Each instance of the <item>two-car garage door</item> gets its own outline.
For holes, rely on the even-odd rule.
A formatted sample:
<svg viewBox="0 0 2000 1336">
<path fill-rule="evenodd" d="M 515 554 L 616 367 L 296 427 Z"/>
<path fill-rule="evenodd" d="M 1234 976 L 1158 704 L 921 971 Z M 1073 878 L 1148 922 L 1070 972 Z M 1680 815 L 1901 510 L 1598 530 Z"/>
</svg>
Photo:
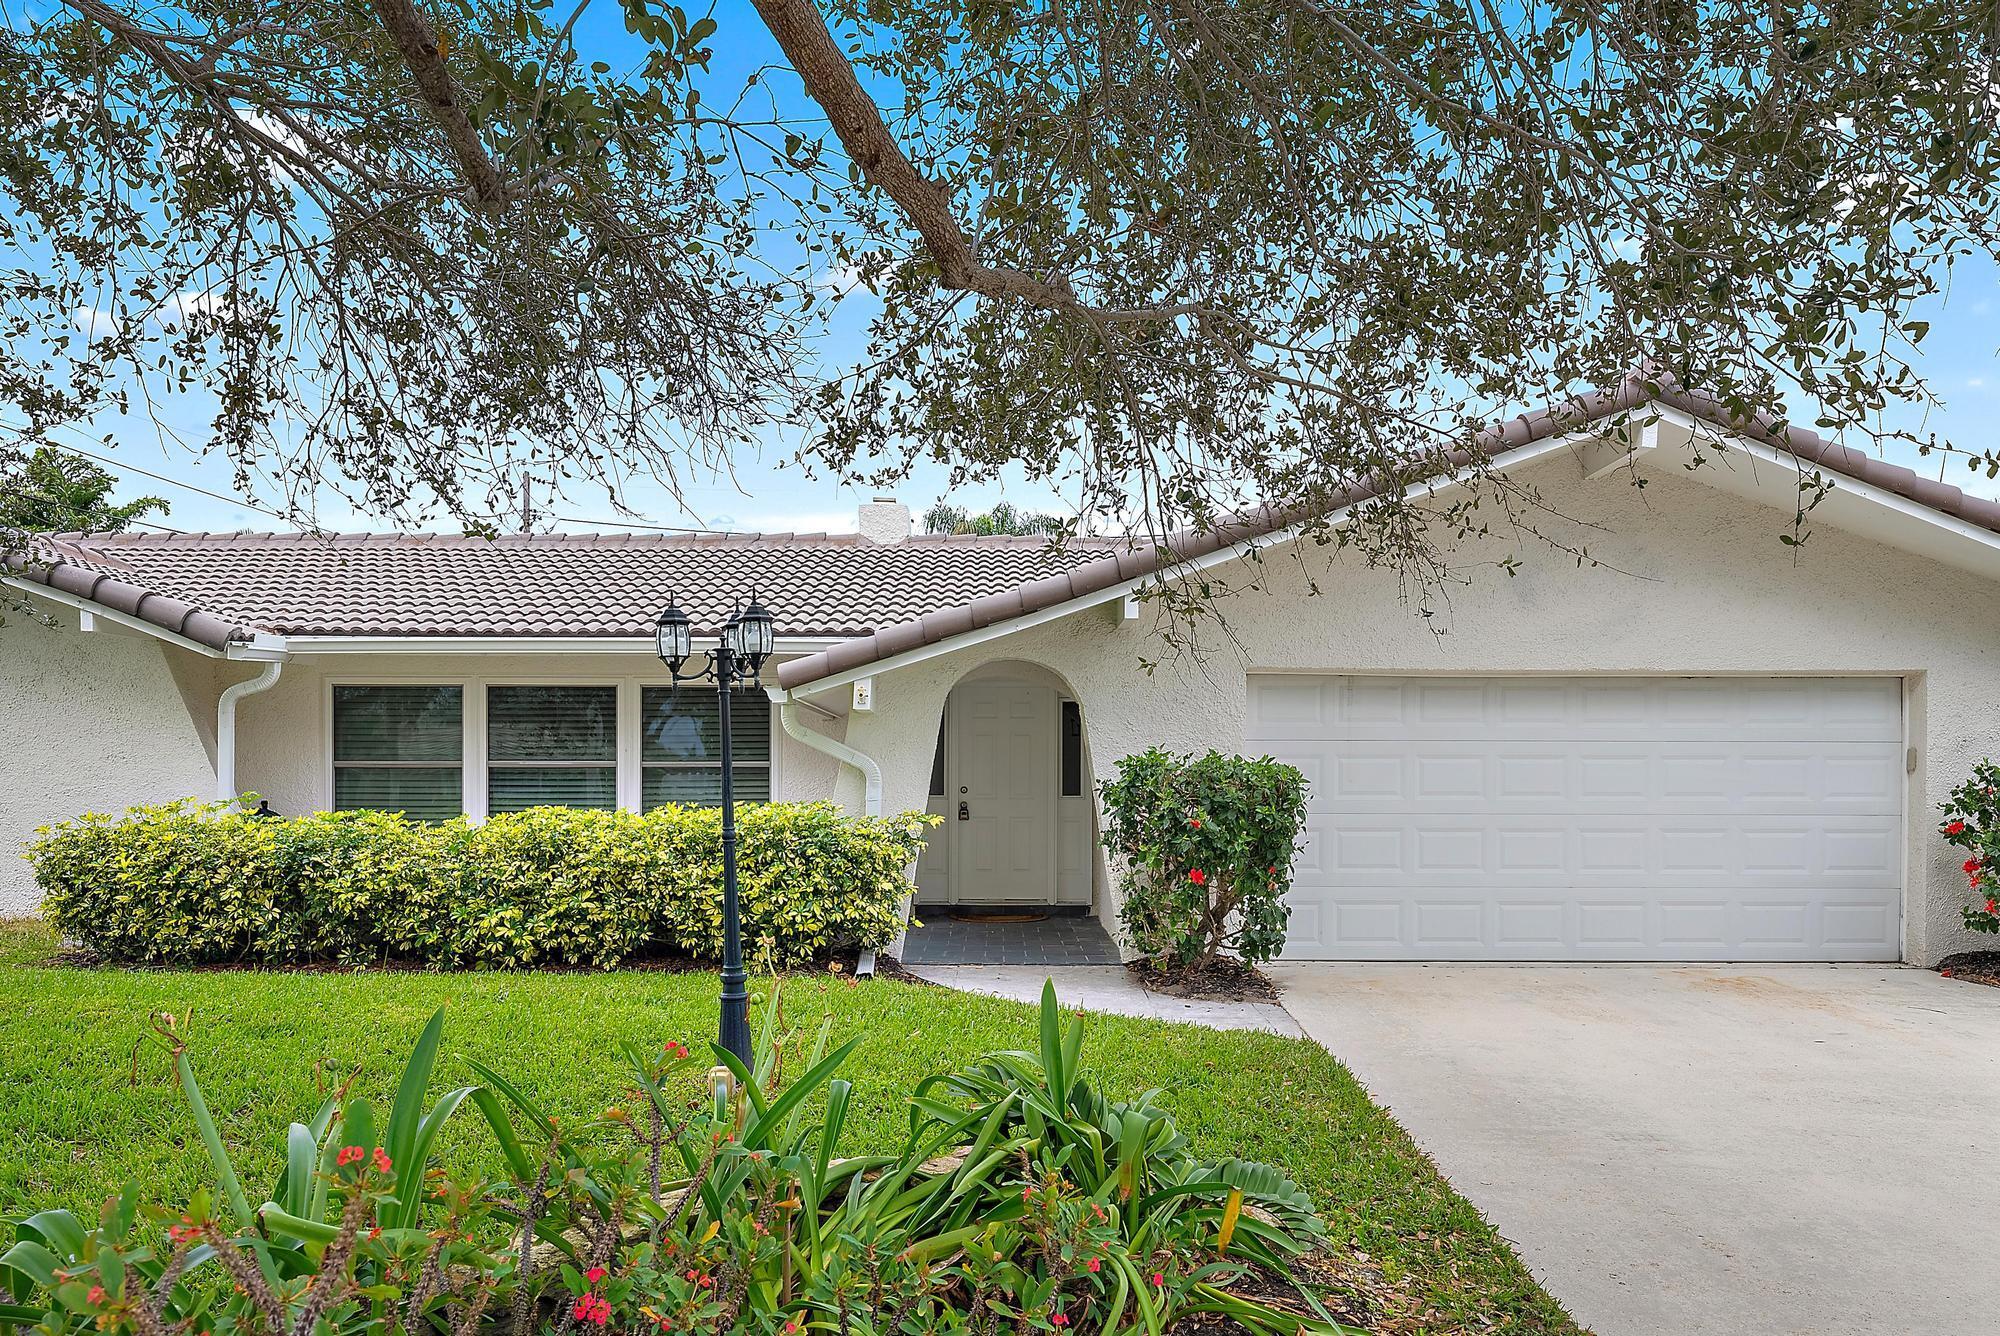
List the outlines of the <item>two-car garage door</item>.
<svg viewBox="0 0 2000 1336">
<path fill-rule="evenodd" d="M 1249 678 L 1248 746 L 1300 767 L 1311 786 L 1306 842 L 1296 869 L 1287 957 L 1304 959 L 1689 960 L 1893 960 L 1899 957 L 1904 759 L 1900 680 L 1864 678 L 1409 678 L 1269 674 Z"/>
</svg>

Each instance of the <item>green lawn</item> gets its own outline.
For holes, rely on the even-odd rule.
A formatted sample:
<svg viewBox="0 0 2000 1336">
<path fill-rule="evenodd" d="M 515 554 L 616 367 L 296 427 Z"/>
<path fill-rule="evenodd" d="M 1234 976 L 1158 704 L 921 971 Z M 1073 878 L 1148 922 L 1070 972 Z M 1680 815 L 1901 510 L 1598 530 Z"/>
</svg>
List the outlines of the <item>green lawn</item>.
<svg viewBox="0 0 2000 1336">
<path fill-rule="evenodd" d="M 318 1106 L 321 1088 L 359 1071 L 358 1087 L 382 1096 L 421 1025 L 438 1006 L 448 1008 L 442 1082 L 467 1083 L 463 1057 L 482 1059 L 561 1112 L 592 1114 L 619 1098 L 618 1041 L 700 1040 L 714 1032 L 713 975 L 134 972 L 53 965 L 51 936 L 37 924 L 0 922 L 0 1216 L 57 1205 L 88 1209 L 132 1177 L 154 1198 L 173 1203 L 207 1180 L 206 1163 L 160 1053 L 136 1046 L 150 1013 L 193 1010 L 194 1064 L 216 1116 L 252 1188 L 275 1179 L 283 1126 Z M 1334 1060 L 1309 1041 L 1110 1017 L 1092 1018 L 1085 1045 L 1086 1067 L 1113 1094 L 1155 1087 L 1199 1148 L 1277 1162 L 1313 1193 L 1370 1289 L 1380 1285 L 1394 1316 L 1384 1330 L 1578 1332 L 1508 1248 Z M 1023 1005 L 895 982 L 816 977 L 788 979 L 783 990 L 788 1026 L 812 1033 L 831 1015 L 836 1037 L 865 1036 L 846 1073 L 856 1085 L 850 1150 L 890 1145 L 903 1121 L 899 1098 L 917 1077 L 994 1049 L 1034 1047 L 1033 1011 Z M 466 1113 L 447 1131 L 446 1159 L 463 1165 L 488 1153 L 482 1123 Z"/>
</svg>

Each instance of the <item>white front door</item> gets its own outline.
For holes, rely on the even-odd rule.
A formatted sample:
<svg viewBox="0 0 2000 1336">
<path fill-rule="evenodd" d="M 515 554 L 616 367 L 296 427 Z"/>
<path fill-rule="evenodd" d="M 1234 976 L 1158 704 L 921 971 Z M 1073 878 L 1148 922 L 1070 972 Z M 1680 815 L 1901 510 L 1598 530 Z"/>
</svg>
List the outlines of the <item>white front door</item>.
<svg viewBox="0 0 2000 1336">
<path fill-rule="evenodd" d="M 946 838 L 950 852 L 949 897 L 953 904 L 1054 903 L 1056 896 L 1057 697 L 1051 687 L 1003 681 L 974 681 L 958 685 L 950 696 L 945 793 Z"/>
<path fill-rule="evenodd" d="M 1300 767 L 1310 784 L 1306 837 L 1290 897 L 1289 957 L 1323 959 L 1896 961 L 1900 952 L 1904 763 L 1901 681 L 1891 678 L 1428 678 L 1259 675 L 1250 677 L 1247 746 Z"/>
</svg>

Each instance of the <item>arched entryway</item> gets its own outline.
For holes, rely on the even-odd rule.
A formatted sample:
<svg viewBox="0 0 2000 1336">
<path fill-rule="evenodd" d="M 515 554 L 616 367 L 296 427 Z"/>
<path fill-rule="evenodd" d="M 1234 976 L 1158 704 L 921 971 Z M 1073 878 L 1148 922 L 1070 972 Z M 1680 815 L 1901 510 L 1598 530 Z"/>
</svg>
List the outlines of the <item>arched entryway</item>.
<svg viewBox="0 0 2000 1336">
<path fill-rule="evenodd" d="M 1084 714 L 1081 704 L 1056 673 L 1026 662 L 1001 662 L 975 669 L 953 687 L 942 711 L 931 769 L 927 809 L 943 819 L 917 864 L 918 919 L 962 937 L 975 935 L 961 925 L 985 922 L 1007 930 L 990 934 L 989 947 L 1011 944 L 1008 957 L 1021 955 L 1020 943 L 1046 938 L 1065 956 L 1086 936 L 1104 945 L 1087 953 L 1101 956 L 1110 944 L 1093 917 L 1099 899 L 1096 818 Z M 990 963 L 1042 963 L 1031 960 L 993 959 Z M 928 934 L 934 949 L 940 934 Z"/>
</svg>

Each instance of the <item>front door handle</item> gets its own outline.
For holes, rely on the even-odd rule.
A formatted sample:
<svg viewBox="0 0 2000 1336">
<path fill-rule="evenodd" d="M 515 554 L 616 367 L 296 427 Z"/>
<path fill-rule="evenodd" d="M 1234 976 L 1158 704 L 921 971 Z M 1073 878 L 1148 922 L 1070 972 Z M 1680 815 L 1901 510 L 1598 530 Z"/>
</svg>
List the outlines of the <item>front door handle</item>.
<svg viewBox="0 0 2000 1336">
<path fill-rule="evenodd" d="M 969 810 L 969 804 L 962 800 L 958 806 L 958 819 L 961 821 L 969 821 L 970 817 Z"/>
</svg>

